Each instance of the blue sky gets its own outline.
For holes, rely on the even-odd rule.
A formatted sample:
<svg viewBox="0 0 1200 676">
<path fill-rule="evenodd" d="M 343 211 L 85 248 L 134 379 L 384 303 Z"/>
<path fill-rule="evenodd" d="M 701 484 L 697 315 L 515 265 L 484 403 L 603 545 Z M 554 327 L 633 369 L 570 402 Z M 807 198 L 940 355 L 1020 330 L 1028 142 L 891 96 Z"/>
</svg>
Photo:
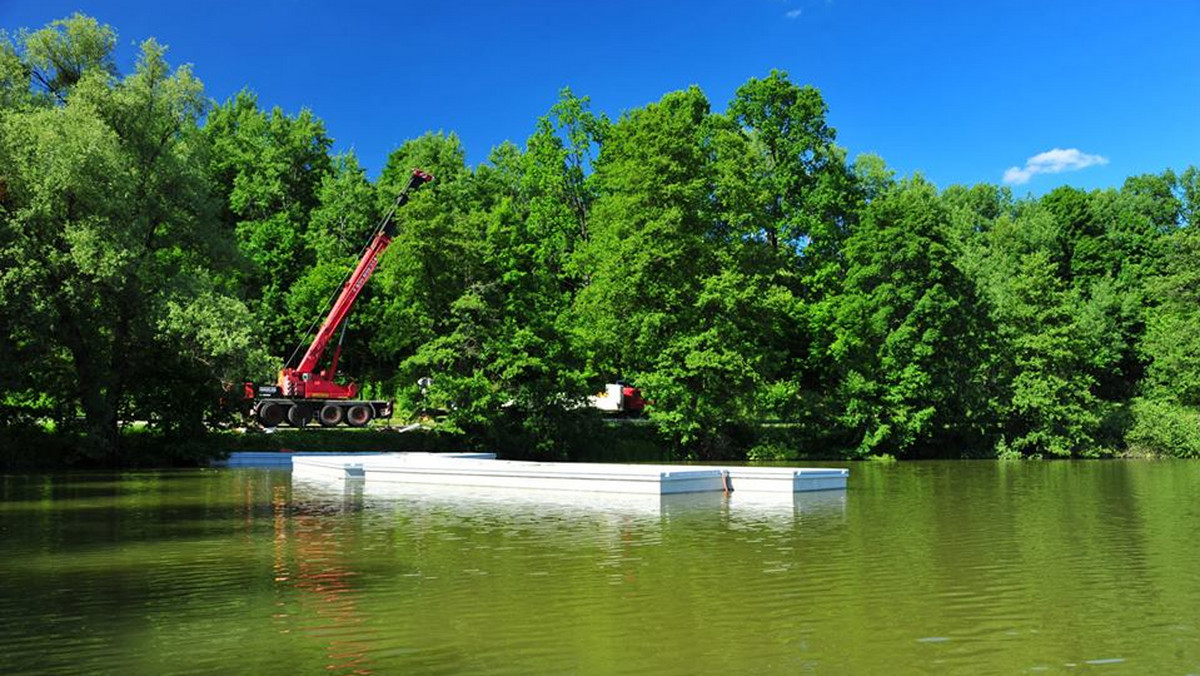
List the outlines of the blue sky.
<svg viewBox="0 0 1200 676">
<path fill-rule="evenodd" d="M 172 64 L 192 63 L 209 96 L 222 101 L 245 86 L 257 92 L 261 104 L 295 112 L 306 106 L 323 119 L 339 150 L 353 149 L 371 173 L 378 173 L 391 149 L 428 130 L 457 131 L 474 165 L 505 139 L 522 143 L 565 85 L 592 99 L 594 109 L 612 116 L 659 99 L 664 93 L 697 83 L 721 111 L 740 84 L 777 68 L 823 91 L 840 144 L 852 153 L 875 152 L 902 174 L 920 171 L 942 188 L 955 183 L 1008 182 L 1017 194 L 1040 194 L 1064 183 L 1084 188 L 1119 186 L 1126 176 L 1200 164 L 1200 60 L 1193 41 L 1200 32 L 1200 2 L 1193 0 L 1139 2 L 808 0 L 520 2 L 344 2 L 281 0 L 183 2 L 116 0 L 0 0 L 0 28 L 36 27 L 81 10 L 119 31 L 121 68 L 130 70 L 136 43 L 151 36 L 168 45 Z"/>
</svg>

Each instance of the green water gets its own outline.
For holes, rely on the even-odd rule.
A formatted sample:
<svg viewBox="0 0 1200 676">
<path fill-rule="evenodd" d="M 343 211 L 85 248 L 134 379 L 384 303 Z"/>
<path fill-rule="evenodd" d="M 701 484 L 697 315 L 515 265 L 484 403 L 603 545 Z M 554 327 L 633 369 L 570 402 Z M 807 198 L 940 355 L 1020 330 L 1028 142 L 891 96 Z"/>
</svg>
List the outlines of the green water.
<svg viewBox="0 0 1200 676">
<path fill-rule="evenodd" d="M 555 494 L 390 490 L 305 483 L 282 471 L 248 470 L 0 478 L 0 673 L 444 674 L 1089 673 L 1200 674 L 1200 463 L 1120 462 L 1033 463 L 947 462 L 853 466 L 848 491 L 755 501 L 719 495 L 645 499 Z"/>
</svg>

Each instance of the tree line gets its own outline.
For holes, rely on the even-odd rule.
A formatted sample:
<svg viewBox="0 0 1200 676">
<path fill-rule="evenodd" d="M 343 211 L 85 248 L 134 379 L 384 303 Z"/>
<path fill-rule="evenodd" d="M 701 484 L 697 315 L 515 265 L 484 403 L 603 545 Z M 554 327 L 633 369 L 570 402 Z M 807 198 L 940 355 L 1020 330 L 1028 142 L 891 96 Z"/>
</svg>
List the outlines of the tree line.
<svg viewBox="0 0 1200 676">
<path fill-rule="evenodd" d="M 79 14 L 39 29 L 0 37 L 0 424 L 10 431 L 37 428 L 73 438 L 82 456 L 119 459 L 123 428 L 135 422 L 164 437 L 189 438 L 237 419 L 242 380 L 269 380 L 303 340 L 414 166 L 437 177 L 398 214 L 400 232 L 349 320 L 342 363 L 373 395 L 395 397 L 403 416 L 440 410 L 439 427 L 478 445 L 558 458 L 604 433 L 585 397 L 620 377 L 643 388 L 656 434 L 681 458 L 794 458 L 798 453 L 864 457 L 1085 457 L 1129 453 L 1200 456 L 1200 170 L 1131 176 L 1118 190 L 1058 188 L 1039 198 L 1015 198 L 1008 188 L 985 184 L 938 189 L 920 175 L 898 176 L 876 155 L 849 156 L 837 143 L 821 93 L 777 71 L 739 86 L 723 113 L 695 86 L 609 120 L 567 89 L 522 144 L 504 143 L 473 168 L 455 134 L 431 133 L 402 143 L 373 181 L 352 153 L 337 153 L 319 117 L 265 109 L 249 91 L 214 104 L 189 67 L 170 68 L 161 44 L 146 40 L 132 74 L 114 67 L 115 31 Z"/>
</svg>

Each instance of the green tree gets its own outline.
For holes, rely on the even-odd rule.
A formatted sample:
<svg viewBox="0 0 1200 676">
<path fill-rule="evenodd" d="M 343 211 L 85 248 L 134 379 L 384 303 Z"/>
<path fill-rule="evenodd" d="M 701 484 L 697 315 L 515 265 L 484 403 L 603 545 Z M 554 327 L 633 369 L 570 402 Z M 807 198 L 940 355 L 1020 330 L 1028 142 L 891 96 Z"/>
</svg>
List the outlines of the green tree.
<svg viewBox="0 0 1200 676">
<path fill-rule="evenodd" d="M 846 249 L 848 269 L 844 291 L 837 300 L 836 337 L 830 351 L 842 374 L 840 394 L 843 424 L 860 434 L 859 453 L 884 452 L 908 456 L 939 451 L 937 447 L 958 448 L 978 444 L 981 431 L 981 374 L 970 366 L 980 363 L 986 333 L 983 314 L 971 281 L 955 266 L 947 235 L 949 216 L 933 187 L 919 177 L 903 182 L 868 205 L 857 230 L 849 238 Z"/>
<path fill-rule="evenodd" d="M 22 31 L 19 37 L 24 53 L 20 66 L 16 66 L 15 51 L 10 52 L 10 68 L 26 76 L 13 83 L 26 89 L 31 78 L 34 90 L 44 98 L 51 97 L 59 103 L 65 103 L 71 89 L 88 73 L 97 71 L 115 77 L 117 70 L 112 54 L 116 44 L 116 33 L 111 27 L 100 24 L 93 18 L 77 13 L 70 18 L 52 22 L 44 29 L 32 32 Z"/>
<path fill-rule="evenodd" d="M 1093 340 L 1099 347 L 1084 364 L 1096 382 L 1096 394 L 1103 400 L 1113 402 L 1127 401 L 1133 395 L 1144 372 L 1144 365 L 1137 348 L 1145 329 L 1144 292 L 1147 280 L 1159 271 L 1163 235 L 1177 228 L 1183 206 L 1176 194 L 1178 181 L 1172 171 L 1162 174 L 1130 177 L 1119 191 L 1107 190 L 1088 193 L 1068 188 L 1057 189 L 1040 200 L 1038 207 L 1050 213 L 1059 231 L 1059 253 L 1056 257 L 1060 277 L 1078 291 L 1080 307 L 1075 313 L 1081 322 L 1080 328 L 1097 337 Z"/>
<path fill-rule="evenodd" d="M 1152 397 L 1191 407 L 1200 407 L 1200 232 L 1194 224 L 1172 234 L 1169 238 L 1163 273 L 1151 280 L 1149 290 L 1156 303 L 1141 347 L 1150 364 L 1144 384 L 1144 391 Z"/>
<path fill-rule="evenodd" d="M 37 384 L 68 405 L 60 408 L 60 428 L 73 429 L 75 409 L 84 414 L 85 451 L 94 456 L 116 457 L 119 428 L 131 419 L 147 419 L 160 429 L 198 429 L 206 411 L 205 400 L 217 401 L 222 379 L 253 367 L 260 355 L 254 351 L 250 323 L 229 327 L 228 318 L 247 320 L 238 302 L 222 294 L 216 281 L 232 249 L 213 223 L 204 143 L 196 126 L 206 106 L 201 86 L 186 67 L 171 73 L 164 59 L 164 47 L 145 41 L 134 73 L 117 81 L 101 46 L 116 42 L 111 30 L 79 15 L 21 37 L 30 88 L 46 87 L 55 94 L 0 113 L 0 184 L 5 188 L 0 210 L 0 293 L 8 334 L 25 338 L 30 373 L 54 375 Z M 28 344 L 35 335 L 42 345 Z"/>
<path fill-rule="evenodd" d="M 771 299 L 761 306 L 743 308 L 762 320 L 754 331 L 764 357 L 757 371 L 761 380 L 755 416 L 813 423 L 801 442 L 808 446 L 839 441 L 811 438 L 812 431 L 824 438 L 833 427 L 828 418 L 828 407 L 822 404 L 837 381 L 836 371 L 826 357 L 831 341 L 832 297 L 841 290 L 845 273 L 844 242 L 857 221 L 860 204 L 866 197 L 847 161 L 845 150 L 835 145 L 836 131 L 826 122 L 827 107 L 817 88 L 793 84 L 785 73 L 773 70 L 765 79 L 751 79 L 737 90 L 727 112 L 731 126 L 714 120 L 713 146 L 716 154 L 717 197 L 724 212 L 720 217 L 733 232 L 739 252 L 736 268 L 747 276 L 746 287 L 755 290 L 754 298 Z M 881 160 L 876 159 L 881 177 L 886 171 Z"/>
<path fill-rule="evenodd" d="M 752 152 L 745 155 L 742 171 L 732 179 L 750 194 L 746 201 L 750 214 L 755 214 L 753 233 L 762 237 L 774 249 L 784 242 L 795 248 L 814 247 L 819 250 L 838 246 L 842 233 L 839 229 L 848 211 L 849 181 L 844 152 L 834 144 L 836 133 L 826 122 L 827 107 L 819 91 L 811 86 L 801 87 L 791 83 L 786 73 L 773 70 L 765 79 L 752 78 L 738 89 L 729 106 L 728 115 L 743 129 Z"/>
<path fill-rule="evenodd" d="M 697 88 L 666 95 L 660 102 L 628 113 L 609 132 L 598 158 L 595 179 L 599 196 L 592 210 L 590 237 L 579 261 L 591 281 L 575 298 L 581 335 L 597 371 L 616 376 L 646 372 L 668 339 L 686 324 L 688 299 L 696 297 L 700 281 L 716 269 L 708 237 L 710 223 L 707 217 L 709 185 L 706 175 L 706 154 L 702 145 L 704 121 L 709 112 L 708 101 Z"/>
<path fill-rule="evenodd" d="M 317 262 L 306 235 L 313 210 L 320 206 L 319 188 L 334 171 L 329 152 L 331 141 L 325 132 L 323 123 L 305 109 L 292 118 L 276 107 L 269 113 L 259 108 L 256 97 L 245 90 L 208 113 L 202 133 L 211 147 L 209 171 L 222 203 L 220 218 L 223 228 L 234 236 L 247 265 L 235 281 L 264 329 L 266 342 L 272 353 L 285 358 L 293 350 L 310 318 L 298 317 L 288 312 L 288 300 L 299 279 Z"/>
<path fill-rule="evenodd" d="M 372 294 L 356 311 L 356 320 L 372 331 L 371 346 L 376 358 L 389 365 L 395 378 L 390 387 L 413 387 L 413 378 L 395 369 L 424 343 L 449 331 L 452 305 L 479 275 L 483 225 L 469 207 L 471 190 L 470 171 L 465 165 L 465 153 L 456 135 L 428 134 L 404 144 L 391 154 L 375 189 L 381 211 L 391 204 L 416 167 L 432 173 L 436 180 L 416 193 L 407 206 L 396 214 L 397 234 L 374 277 Z"/>
<path fill-rule="evenodd" d="M 1097 373 L 1114 358 L 1110 313 L 1114 300 L 1105 276 L 1085 286 L 1072 285 L 1062 276 L 1061 249 L 1063 222 L 1051 207 L 1029 200 L 998 216 L 967 248 L 962 265 L 975 280 L 988 304 L 995 335 L 984 358 L 989 407 L 997 451 L 1005 457 L 1095 455 L 1102 451 L 1101 424 L 1109 409 L 1097 396 Z"/>
<path fill-rule="evenodd" d="M 583 180 L 583 164 L 601 123 L 586 111 L 586 102 L 564 91 L 562 99 L 538 125 L 523 154 L 508 144 L 495 149 L 489 162 L 461 181 L 458 216 L 482 232 L 477 269 L 445 318 L 448 329 L 422 344 L 405 369 L 434 377 L 425 405 L 446 410 L 449 423 L 493 447 L 543 457 L 561 457 L 568 446 L 582 440 L 590 418 L 579 410 L 586 388 L 580 357 L 565 334 L 565 313 L 578 278 L 573 269 L 573 253 L 587 235 L 590 197 Z"/>
<path fill-rule="evenodd" d="M 1005 285 L 1003 302 L 999 310 L 1001 340 L 1012 371 L 1010 408 L 1005 416 L 1005 447 L 1000 448 L 1029 456 L 1096 455 L 1095 437 L 1100 420 L 1099 407 L 1093 394 L 1096 382 L 1085 367 L 1087 341 L 1072 310 L 1078 306 L 1078 293 L 1065 289 L 1054 273 L 1054 266 L 1046 252 L 1036 252 L 1023 257 Z"/>
<path fill-rule="evenodd" d="M 635 380 L 653 403 L 653 417 L 664 436 L 692 457 L 727 456 L 756 414 L 756 391 L 766 372 L 780 361 L 771 351 L 779 344 L 766 336 L 786 308 L 787 292 L 759 268 L 753 252 L 763 245 L 740 238 L 729 226 L 721 196 L 732 202 L 737 196 L 720 191 L 713 152 L 715 136 L 736 133 L 725 118 L 711 115 L 708 101 L 697 88 L 666 95 L 660 102 L 630 112 L 605 132 L 593 179 L 597 196 L 591 214 L 589 238 L 580 251 L 580 268 L 588 282 L 574 298 L 574 331 L 595 373 L 610 378 L 623 377 Z M 736 139 L 726 139 L 725 152 L 737 152 Z"/>
</svg>

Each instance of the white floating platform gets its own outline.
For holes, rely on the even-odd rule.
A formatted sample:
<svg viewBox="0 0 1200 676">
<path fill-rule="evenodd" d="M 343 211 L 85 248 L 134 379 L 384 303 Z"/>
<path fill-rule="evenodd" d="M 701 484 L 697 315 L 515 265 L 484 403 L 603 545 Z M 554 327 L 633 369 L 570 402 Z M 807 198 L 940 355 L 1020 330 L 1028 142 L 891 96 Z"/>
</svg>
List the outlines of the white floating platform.
<svg viewBox="0 0 1200 676">
<path fill-rule="evenodd" d="M 794 468 L 772 467 L 726 467 L 729 477 L 731 490 L 735 492 L 753 492 L 786 493 L 845 489 L 849 473 L 849 469 L 833 468 Z"/>
<path fill-rule="evenodd" d="M 374 456 L 324 456 L 296 457 L 292 460 L 295 476 L 332 479 L 363 479 L 369 484 L 411 484 L 495 488 L 659 495 L 711 492 L 728 492 L 789 494 L 799 492 L 845 489 L 849 471 L 844 469 L 725 467 L 666 465 L 553 463 L 495 460 L 494 454 L 442 453 L 396 453 Z"/>
<path fill-rule="evenodd" d="M 344 478 L 363 478 L 370 484 L 394 483 L 536 490 L 555 490 L 659 495 L 720 491 L 724 491 L 726 476 L 720 469 L 673 466 L 521 462 L 467 457 L 457 454 L 394 454 L 339 463 L 335 457 L 313 458 L 296 458 L 292 469 L 299 476 L 328 476 L 340 474 Z"/>
<path fill-rule="evenodd" d="M 534 490 L 512 487 L 486 487 L 363 481 L 298 474 L 292 480 L 292 499 L 298 504 L 315 504 L 343 510 L 366 507 L 378 511 L 420 515 L 422 523 L 461 521 L 465 518 L 480 519 L 482 523 L 497 519 L 513 519 L 523 527 L 555 529 L 588 524 L 600 529 L 612 529 L 617 536 L 628 531 L 632 522 L 642 528 L 653 528 L 662 523 L 695 519 L 708 520 L 719 513 L 732 529 L 792 529 L 800 525 L 814 532 L 845 526 L 846 492 L 829 490 L 788 493 L 772 492 L 707 492 L 664 494 L 648 494 L 561 490 Z"/>
<path fill-rule="evenodd" d="M 476 453 L 456 452 L 438 453 L 416 452 L 401 452 L 364 455 L 330 454 L 308 455 L 297 455 L 292 458 L 292 468 L 294 473 L 300 476 L 343 479 L 348 478 L 365 478 L 365 471 L 368 466 L 377 468 L 390 466 L 395 463 L 412 463 L 417 466 L 434 463 L 441 459 L 480 460 L 495 460 L 496 453 Z"/>
</svg>

